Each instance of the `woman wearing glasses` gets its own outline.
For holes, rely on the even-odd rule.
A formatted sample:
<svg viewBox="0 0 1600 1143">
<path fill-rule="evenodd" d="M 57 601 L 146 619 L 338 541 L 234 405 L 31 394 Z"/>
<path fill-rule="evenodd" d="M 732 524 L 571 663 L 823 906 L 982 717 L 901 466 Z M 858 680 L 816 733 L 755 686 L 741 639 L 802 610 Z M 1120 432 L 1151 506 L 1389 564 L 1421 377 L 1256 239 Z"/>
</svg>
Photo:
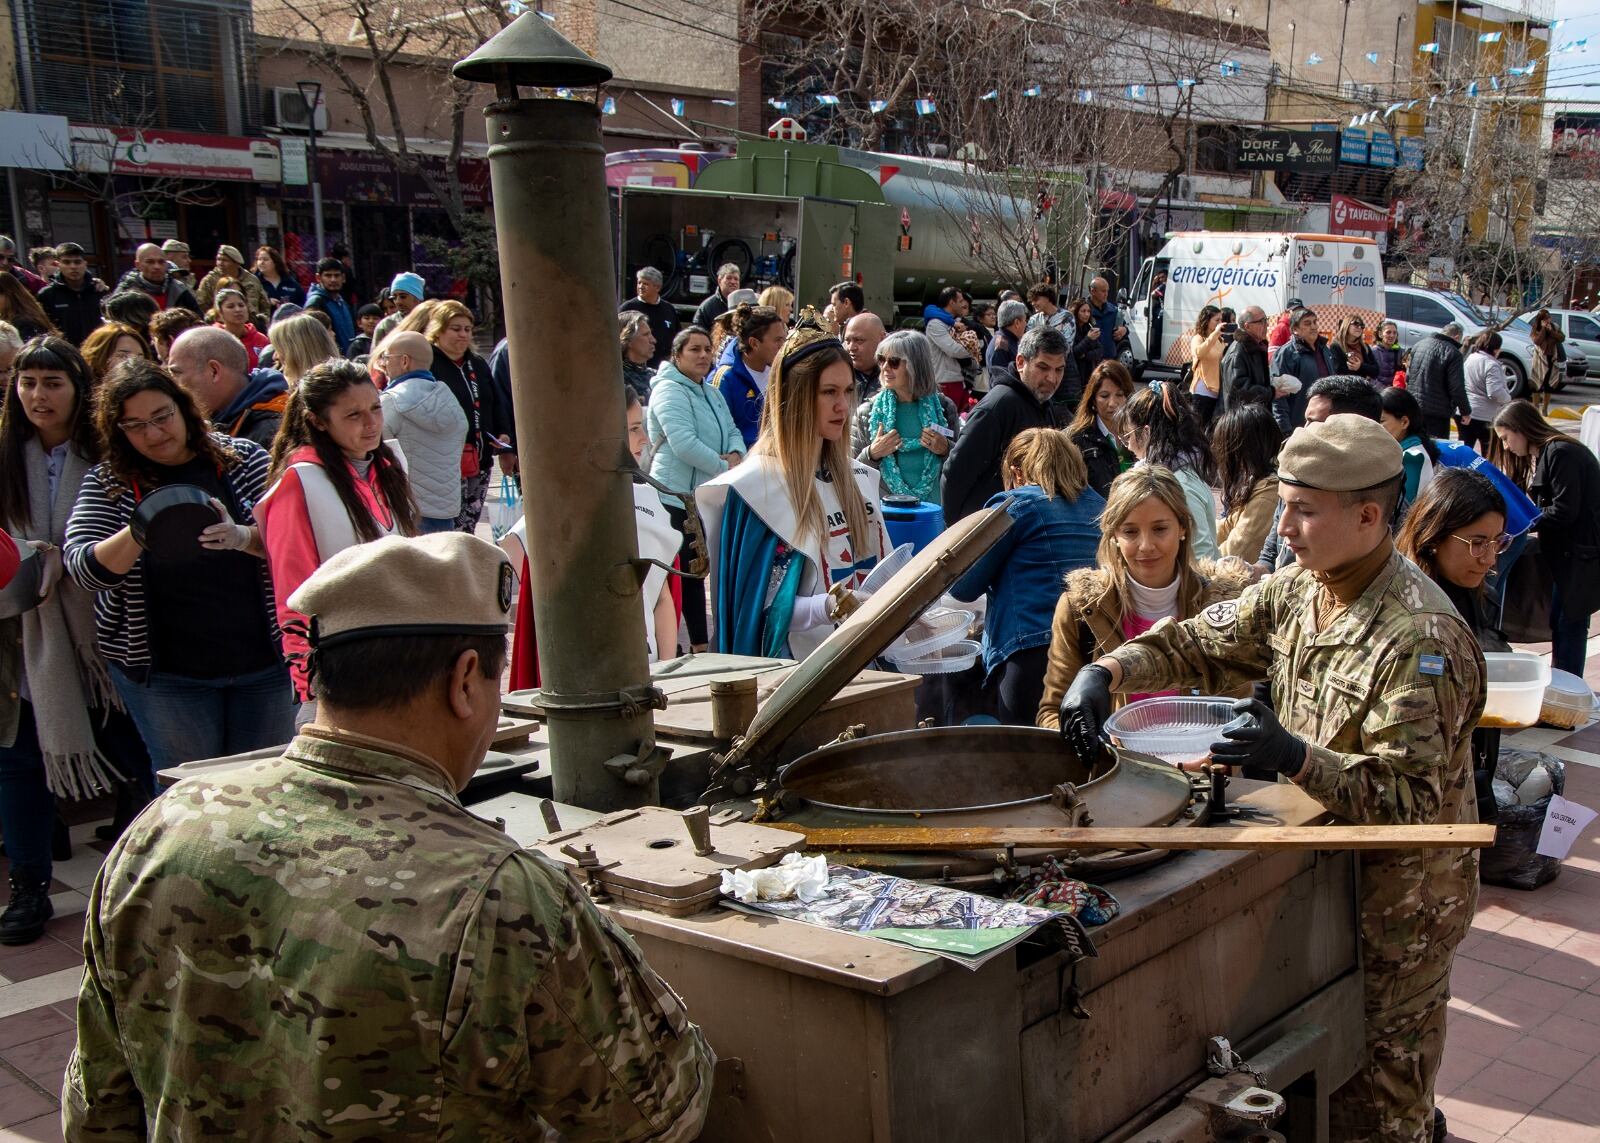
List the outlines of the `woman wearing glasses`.
<svg viewBox="0 0 1600 1143">
<path fill-rule="evenodd" d="M 953 401 L 941 393 L 935 382 L 931 346 L 925 334 L 915 331 L 899 331 L 886 336 L 875 353 L 883 388 L 859 405 L 854 418 L 852 446 L 856 459 L 879 470 L 883 495 L 914 496 L 921 502 L 940 504 L 940 474 L 960 427 L 959 414 Z"/>
<path fill-rule="evenodd" d="M 1496 416 L 1493 427 L 1505 451 L 1532 469 L 1527 486 L 1544 515 L 1535 526 L 1554 581 L 1550 615 L 1553 667 L 1582 677 L 1590 617 L 1600 606 L 1600 461 L 1582 443 L 1558 431 L 1526 400 L 1513 401 Z"/>
<path fill-rule="evenodd" d="M 1411 508 L 1396 542 L 1397 548 L 1439 585 L 1487 651 L 1503 651 L 1511 648 L 1489 617 L 1493 609 L 1486 602 L 1484 586 L 1500 554 L 1508 548 L 1513 538 L 1506 533 L 1507 503 L 1490 479 L 1481 473 L 1458 469 L 1441 471 Z M 1494 822 L 1497 808 L 1491 786 L 1495 761 L 1488 736 L 1481 729 L 1473 735 L 1475 782 L 1479 822 Z"/>
<path fill-rule="evenodd" d="M 85 477 L 65 533 L 65 566 L 73 581 L 94 595 L 99 648 L 110 664 L 112 681 L 145 741 L 155 771 L 197 759 L 233 754 L 286 742 L 293 730 L 293 701 L 288 674 L 280 654 L 271 584 L 253 511 L 266 489 L 269 453 L 253 442 L 212 433 L 190 395 L 160 365 L 134 358 L 113 369 L 96 394 L 95 422 L 101 459 Z M 142 498 L 167 485 L 193 485 L 207 492 L 221 519 L 200 532 L 197 551 L 145 550 L 129 525 Z"/>
<path fill-rule="evenodd" d="M 1364 377 L 1374 382 L 1378 381 L 1380 373 L 1377 359 L 1365 342 L 1365 321 L 1358 317 L 1350 317 L 1343 320 L 1337 328 L 1332 347 L 1334 359 L 1345 367 L 1340 372 Z"/>
</svg>

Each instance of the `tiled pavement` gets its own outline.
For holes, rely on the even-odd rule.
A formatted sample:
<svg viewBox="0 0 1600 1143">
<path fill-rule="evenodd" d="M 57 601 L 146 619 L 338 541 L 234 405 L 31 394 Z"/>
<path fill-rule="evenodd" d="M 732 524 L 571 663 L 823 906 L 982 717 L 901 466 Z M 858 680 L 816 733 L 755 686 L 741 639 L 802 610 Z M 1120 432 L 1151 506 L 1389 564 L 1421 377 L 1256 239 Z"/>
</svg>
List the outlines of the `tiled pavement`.
<svg viewBox="0 0 1600 1143">
<path fill-rule="evenodd" d="M 1473 931 L 1458 951 L 1446 1053 L 1437 1091 L 1454 1139 L 1468 1143 L 1600 1143 L 1600 826 L 1597 822 L 1580 841 L 1556 880 L 1530 893 L 1484 886 Z M 57 911 L 45 938 L 33 945 L 0 949 L 0 1140 L 60 1140 L 59 1102 L 62 1074 L 74 1040 L 73 1010 L 81 972 L 82 914 L 105 844 L 93 840 L 93 826 L 110 812 L 103 803 L 72 808 L 74 857 L 56 866 L 52 900 Z M 1567 795 L 1600 810 L 1600 725 L 1599 721 L 1577 732 L 1533 728 L 1506 739 L 1566 759 Z M 1587 680 L 1600 691 L 1600 654 L 1591 654 Z M 6 865 L 0 858 L 0 894 Z M 1600 653 L 1600 637 L 1589 648 Z"/>
</svg>

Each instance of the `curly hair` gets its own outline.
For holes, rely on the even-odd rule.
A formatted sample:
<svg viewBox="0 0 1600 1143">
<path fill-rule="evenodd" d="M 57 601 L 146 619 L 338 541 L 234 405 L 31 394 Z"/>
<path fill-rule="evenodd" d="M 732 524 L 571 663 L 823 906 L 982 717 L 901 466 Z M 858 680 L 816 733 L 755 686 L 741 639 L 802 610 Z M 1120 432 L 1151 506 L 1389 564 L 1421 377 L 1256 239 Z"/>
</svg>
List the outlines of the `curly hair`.
<svg viewBox="0 0 1600 1143">
<path fill-rule="evenodd" d="M 217 466 L 219 471 L 230 471 L 243 461 L 237 452 L 227 444 L 227 438 L 213 433 L 190 392 L 178 383 L 165 368 L 144 358 L 129 358 L 118 364 L 100 384 L 95 395 L 94 419 L 102 463 L 114 481 L 107 493 L 114 499 L 139 484 L 159 485 L 164 478 L 162 467 L 144 457 L 119 427 L 125 403 L 140 392 L 155 391 L 170 398 L 184 424 L 188 448 Z"/>
</svg>

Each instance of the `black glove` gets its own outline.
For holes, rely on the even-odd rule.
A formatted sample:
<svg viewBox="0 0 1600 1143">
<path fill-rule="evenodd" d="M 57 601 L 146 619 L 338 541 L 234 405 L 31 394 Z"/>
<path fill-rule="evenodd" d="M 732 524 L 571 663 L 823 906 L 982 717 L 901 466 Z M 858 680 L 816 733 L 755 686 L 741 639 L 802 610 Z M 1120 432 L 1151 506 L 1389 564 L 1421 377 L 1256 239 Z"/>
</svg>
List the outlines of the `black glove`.
<svg viewBox="0 0 1600 1143">
<path fill-rule="evenodd" d="M 1217 763 L 1232 766 L 1247 766 L 1274 771 L 1290 777 L 1298 774 L 1306 762 L 1307 744 L 1283 728 L 1272 709 L 1257 699 L 1235 701 L 1231 709 L 1237 717 L 1223 729 L 1224 738 L 1210 746 L 1212 759 Z"/>
<path fill-rule="evenodd" d="M 1092 663 L 1078 672 L 1060 704 L 1060 733 L 1067 746 L 1073 750 L 1084 764 L 1092 766 L 1102 755 L 1101 728 L 1111 711 L 1112 695 L 1110 688 L 1111 673 L 1104 667 Z"/>
</svg>

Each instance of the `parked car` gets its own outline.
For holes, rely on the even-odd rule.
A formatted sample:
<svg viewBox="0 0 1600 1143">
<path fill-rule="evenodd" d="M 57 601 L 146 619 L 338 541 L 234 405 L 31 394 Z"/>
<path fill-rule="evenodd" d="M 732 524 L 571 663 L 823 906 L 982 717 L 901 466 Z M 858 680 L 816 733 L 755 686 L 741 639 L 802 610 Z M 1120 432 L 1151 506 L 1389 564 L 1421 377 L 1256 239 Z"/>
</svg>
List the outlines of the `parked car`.
<svg viewBox="0 0 1600 1143">
<path fill-rule="evenodd" d="M 1586 378 L 1594 361 L 1600 360 L 1600 316 L 1570 309 L 1550 309 L 1549 313 L 1561 328 L 1566 337 L 1564 344 L 1568 358 L 1568 381 Z M 1536 312 L 1531 311 L 1520 316 L 1515 324 L 1526 332 L 1531 329 L 1531 322 Z M 1581 359 L 1584 366 L 1582 373 L 1575 370 L 1574 362 Z"/>
<path fill-rule="evenodd" d="M 1408 348 L 1453 321 L 1463 328 L 1465 342 L 1492 324 L 1484 313 L 1459 294 L 1418 287 L 1386 284 L 1384 290 L 1386 316 L 1396 324 L 1402 346 Z M 1501 361 L 1506 365 L 1509 389 L 1514 397 L 1525 396 L 1535 352 L 1526 323 L 1520 328 L 1514 323 L 1500 330 L 1502 339 Z"/>
</svg>

